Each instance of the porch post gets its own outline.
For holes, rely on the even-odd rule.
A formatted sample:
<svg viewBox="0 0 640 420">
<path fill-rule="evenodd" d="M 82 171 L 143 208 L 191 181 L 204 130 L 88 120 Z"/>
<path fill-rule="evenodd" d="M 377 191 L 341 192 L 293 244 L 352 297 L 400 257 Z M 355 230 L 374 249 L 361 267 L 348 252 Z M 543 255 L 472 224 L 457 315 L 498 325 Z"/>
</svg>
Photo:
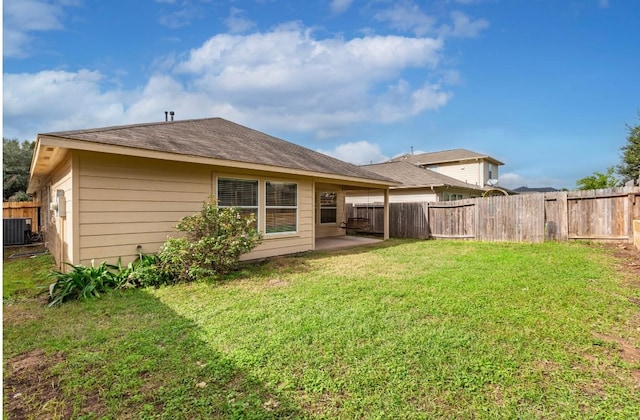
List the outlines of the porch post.
<svg viewBox="0 0 640 420">
<path fill-rule="evenodd" d="M 390 219 L 389 198 L 389 189 L 388 187 L 384 189 L 384 230 L 383 239 L 385 240 L 389 239 L 389 223 Z"/>
</svg>

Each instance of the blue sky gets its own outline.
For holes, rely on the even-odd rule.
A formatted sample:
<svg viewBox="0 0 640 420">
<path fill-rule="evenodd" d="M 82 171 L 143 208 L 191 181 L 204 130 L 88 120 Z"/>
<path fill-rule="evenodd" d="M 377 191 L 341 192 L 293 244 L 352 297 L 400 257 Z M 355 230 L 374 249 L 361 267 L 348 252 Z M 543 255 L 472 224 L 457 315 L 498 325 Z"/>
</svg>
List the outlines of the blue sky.
<svg viewBox="0 0 640 420">
<path fill-rule="evenodd" d="M 3 137 L 34 140 L 37 133 L 164 120 L 164 111 L 174 110 L 177 120 L 218 116 L 357 164 L 376 163 L 404 153 L 464 148 L 489 155 L 505 163 L 500 169 L 500 185 L 513 189 L 520 186 L 574 188 L 576 180 L 620 163 L 620 149 L 626 142 L 627 124 L 637 125 L 640 108 L 640 33 L 637 29 L 640 2 L 633 0 L 441 0 L 426 1 L 344 0 L 311 1 L 243 0 L 3 0 Z"/>
</svg>

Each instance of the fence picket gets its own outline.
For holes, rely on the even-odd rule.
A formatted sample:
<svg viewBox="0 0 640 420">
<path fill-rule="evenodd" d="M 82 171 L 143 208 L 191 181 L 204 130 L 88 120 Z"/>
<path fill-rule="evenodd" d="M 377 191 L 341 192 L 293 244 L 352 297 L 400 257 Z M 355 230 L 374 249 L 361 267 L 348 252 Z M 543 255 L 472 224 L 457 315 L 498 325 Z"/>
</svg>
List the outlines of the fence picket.
<svg viewBox="0 0 640 420">
<path fill-rule="evenodd" d="M 390 237 L 427 239 L 432 238 L 471 239 L 482 241 L 503 241 L 524 242 L 565 241 L 573 239 L 596 240 L 621 240 L 633 242 L 633 221 L 640 219 L 640 187 L 620 187 L 611 189 L 498 196 L 444 202 L 390 203 Z M 349 217 L 366 217 L 370 219 L 372 232 L 383 233 L 383 206 L 373 205 L 348 205 Z"/>
</svg>

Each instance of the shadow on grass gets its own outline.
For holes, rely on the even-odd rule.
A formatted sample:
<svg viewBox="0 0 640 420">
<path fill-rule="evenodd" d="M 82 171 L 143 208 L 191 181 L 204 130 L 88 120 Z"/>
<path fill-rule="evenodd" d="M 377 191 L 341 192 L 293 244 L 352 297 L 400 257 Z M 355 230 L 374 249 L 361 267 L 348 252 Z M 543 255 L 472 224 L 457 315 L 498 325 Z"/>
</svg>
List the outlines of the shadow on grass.
<svg viewBox="0 0 640 420">
<path fill-rule="evenodd" d="M 47 308 L 45 298 L 21 300 L 6 308 L 3 321 L 4 339 L 4 410 L 7 418 L 134 417 L 199 418 L 302 418 L 309 416 L 305 410 L 283 396 L 276 387 L 265 384 L 245 372 L 230 359 L 203 340 L 200 330 L 194 322 L 179 315 L 145 290 L 111 292 L 100 299 L 68 303 L 56 308 Z M 308 272 L 311 268 L 307 262 L 339 255 L 355 256 L 412 242 L 405 240 L 391 240 L 382 243 L 332 250 L 316 251 L 243 263 L 240 271 L 214 283 L 222 283 L 244 278 L 276 276 L 285 272 Z"/>
<path fill-rule="evenodd" d="M 202 340 L 198 327 L 191 321 L 182 317 L 148 293 L 138 290 L 115 292 L 100 299 L 67 304 L 57 308 L 43 308 L 42 301 L 23 302 L 25 315 L 34 312 L 33 321 L 4 322 L 4 418 L 66 418 L 84 416 L 90 418 L 112 417 L 215 418 L 305 418 L 303 410 L 281 396 L 278 390 L 265 384 L 245 372 L 224 355 Z M 47 322 L 41 322 L 44 311 Z"/>
</svg>

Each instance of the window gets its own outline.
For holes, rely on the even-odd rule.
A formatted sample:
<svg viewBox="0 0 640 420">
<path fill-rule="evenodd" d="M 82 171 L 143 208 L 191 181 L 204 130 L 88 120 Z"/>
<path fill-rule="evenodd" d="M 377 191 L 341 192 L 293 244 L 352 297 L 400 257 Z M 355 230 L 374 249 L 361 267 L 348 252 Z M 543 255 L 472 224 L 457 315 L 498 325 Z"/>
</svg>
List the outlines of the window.
<svg viewBox="0 0 640 420">
<path fill-rule="evenodd" d="M 294 232 L 297 232 L 297 184 L 293 183 L 266 181 L 266 234 Z"/>
<path fill-rule="evenodd" d="M 242 215 L 248 215 L 253 214 L 258 218 L 258 180 L 231 179 L 219 178 L 217 191 L 218 197 L 218 207 L 237 207 Z"/>
<path fill-rule="evenodd" d="M 438 172 L 439 167 L 436 163 L 436 165 L 430 165 L 426 166 L 426 169 L 432 170 L 433 171 Z"/>
<path fill-rule="evenodd" d="M 494 179 L 493 174 L 493 164 L 489 163 L 488 166 L 488 179 Z"/>
<path fill-rule="evenodd" d="M 443 201 L 452 201 L 464 199 L 462 194 L 458 194 L 452 193 L 451 194 L 443 193 Z"/>
<path fill-rule="evenodd" d="M 320 192 L 320 224 L 335 224 L 337 221 L 337 192 Z"/>
</svg>

